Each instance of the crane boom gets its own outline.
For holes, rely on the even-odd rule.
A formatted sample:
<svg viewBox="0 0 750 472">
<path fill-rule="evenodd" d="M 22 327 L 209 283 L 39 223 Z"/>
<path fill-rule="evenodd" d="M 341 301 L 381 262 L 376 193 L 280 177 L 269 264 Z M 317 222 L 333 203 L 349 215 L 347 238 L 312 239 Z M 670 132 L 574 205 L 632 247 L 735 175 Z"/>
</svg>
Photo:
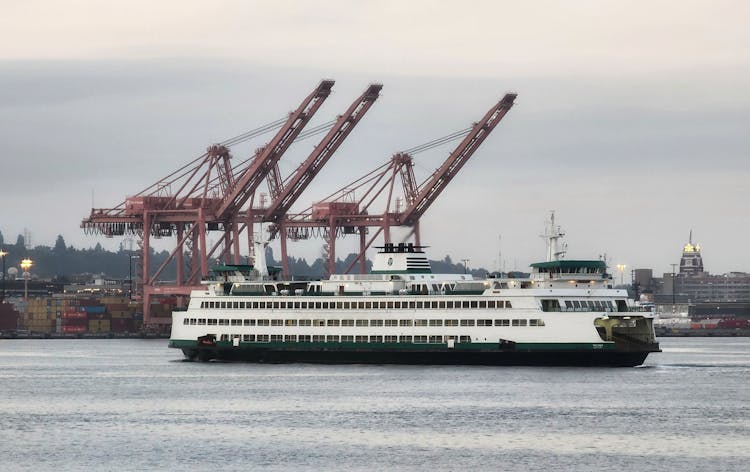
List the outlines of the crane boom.
<svg viewBox="0 0 750 472">
<path fill-rule="evenodd" d="M 441 166 L 422 187 L 414 200 L 398 218 L 400 223 L 406 225 L 413 225 L 424 213 L 447 185 L 495 127 L 512 107 L 517 94 L 513 93 L 508 93 L 494 106 L 486 113 L 482 120 L 474 124 L 471 130 Z"/>
<path fill-rule="evenodd" d="M 216 219 L 224 219 L 239 211 L 242 207 L 255 192 L 258 187 L 281 157 L 330 94 L 334 80 L 323 80 L 295 111 L 290 114 L 287 120 L 274 137 L 258 154 L 252 164 L 238 177 L 223 199 L 215 214 Z"/>
<path fill-rule="evenodd" d="M 353 102 L 344 114 L 338 117 L 337 121 L 308 157 L 299 167 L 288 183 L 274 200 L 264 214 L 264 220 L 270 222 L 277 222 L 285 215 L 345 139 L 379 96 L 383 84 L 370 84 L 363 94 Z"/>
</svg>

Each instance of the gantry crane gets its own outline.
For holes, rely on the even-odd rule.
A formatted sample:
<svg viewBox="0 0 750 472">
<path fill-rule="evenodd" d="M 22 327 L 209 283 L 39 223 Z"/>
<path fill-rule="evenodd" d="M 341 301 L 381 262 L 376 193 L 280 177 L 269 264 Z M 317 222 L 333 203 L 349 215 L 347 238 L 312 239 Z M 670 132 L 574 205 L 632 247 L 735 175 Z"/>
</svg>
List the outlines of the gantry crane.
<svg viewBox="0 0 750 472">
<path fill-rule="evenodd" d="M 381 231 L 389 243 L 391 226 L 411 226 L 419 243 L 418 220 L 512 106 L 515 95 L 510 93 L 471 128 L 395 155 L 388 162 L 347 188 L 313 205 L 310 212 L 291 216 L 288 211 L 377 98 L 382 86 L 374 83 L 334 122 L 326 135 L 294 173 L 282 180 L 278 171 L 278 161 L 295 139 L 325 131 L 329 123 L 303 133 L 303 129 L 330 93 L 334 81 L 323 80 L 296 110 L 284 118 L 208 148 L 206 153 L 113 209 L 94 209 L 81 225 L 85 231 L 111 236 L 133 234 L 140 237 L 144 323 L 167 323 L 171 320 L 151 318 L 149 314 L 151 297 L 161 295 L 188 295 L 208 270 L 208 260 L 222 247 L 219 258 L 239 263 L 240 233 L 247 228 L 248 243 L 252 248 L 253 222 L 269 222 L 271 234 L 281 234 L 283 268 L 288 272 L 286 241 L 288 236 L 296 238 L 311 229 L 321 230 L 329 245 L 329 272 L 334 272 L 336 235 L 360 233 L 360 261 L 364 268 L 364 253 Z M 438 170 L 420 186 L 416 185 L 411 154 L 427 149 L 462 136 L 466 137 Z M 278 129 L 274 137 L 251 157 L 232 166 L 230 146 Z M 176 236 L 177 244 L 165 262 L 152 273 L 150 266 L 151 238 Z M 254 206 L 255 193 L 264 178 L 269 182 L 271 201 L 268 206 Z M 174 284 L 159 283 L 159 278 L 169 262 L 176 263 L 177 279 Z M 404 210 L 398 205 L 391 209 L 395 180 L 401 178 Z M 383 193 L 388 193 L 384 213 L 369 214 L 370 209 Z M 360 203 L 347 200 L 351 190 L 369 185 Z M 224 236 L 211 247 L 207 247 L 206 232 L 222 231 Z M 378 231 L 366 242 L 367 227 L 377 227 Z"/>
<path fill-rule="evenodd" d="M 287 248 L 287 235 L 283 227 L 283 219 L 291 207 L 354 128 L 378 97 L 382 84 L 371 84 L 359 98 L 353 102 L 344 114 L 339 116 L 335 124 L 307 158 L 284 183 L 275 178 L 269 180 L 274 183 L 269 187 L 278 189 L 272 202 L 262 215 L 262 221 L 272 223 L 271 235 L 280 234 L 283 275 L 289 276 L 289 272 Z"/>
<path fill-rule="evenodd" d="M 158 295 L 188 295 L 198 284 L 200 276 L 208 273 L 207 261 L 223 242 L 223 256 L 228 259 L 233 247 L 235 261 L 239 256 L 239 241 L 240 225 L 245 226 L 252 221 L 242 221 L 248 214 L 243 208 L 263 180 L 329 95 L 334 81 L 324 80 L 303 101 L 298 108 L 286 117 L 221 144 L 209 147 L 206 153 L 135 196 L 127 198 L 123 204 L 111 209 L 92 209 L 90 216 L 82 221 L 83 230 L 109 236 L 132 234 L 140 236 L 144 323 L 169 324 L 169 319 L 151 319 L 150 314 L 151 297 Z M 277 128 L 277 132 L 268 144 L 258 150 L 254 156 L 236 166 L 231 166 L 228 146 Z M 176 235 L 177 245 L 163 264 L 153 274 L 150 266 L 151 238 Z M 175 284 L 156 284 L 167 264 L 173 261 L 177 264 L 177 279 Z M 224 232 L 224 237 L 210 249 L 206 247 L 206 231 L 218 231 Z M 183 273 L 183 254 L 187 249 L 191 268 L 187 277 Z M 178 188 L 172 193 L 173 186 Z"/>
<path fill-rule="evenodd" d="M 416 244 L 420 246 L 419 220 L 491 132 L 513 106 L 517 94 L 508 93 L 498 102 L 477 122 L 469 128 L 414 148 L 408 152 L 397 153 L 386 163 L 321 201 L 315 203 L 303 213 L 287 215 L 279 224 L 297 236 L 318 228 L 326 240 L 328 249 L 328 273 L 335 273 L 335 242 L 338 235 L 359 233 L 360 245 L 358 257 L 347 269 L 347 273 L 358 260 L 364 272 L 365 253 L 382 231 L 386 243 L 391 241 L 390 229 L 394 226 L 407 226 L 413 228 Z M 412 154 L 437 146 L 461 136 L 465 137 L 437 170 L 418 187 L 415 183 Z M 397 177 L 401 179 L 405 209 L 391 209 Z M 373 203 L 385 193 L 385 212 L 372 214 L 369 210 Z M 358 202 L 351 198 L 352 192 L 364 188 L 364 193 Z M 378 228 L 367 242 L 366 237 L 368 227 Z"/>
</svg>

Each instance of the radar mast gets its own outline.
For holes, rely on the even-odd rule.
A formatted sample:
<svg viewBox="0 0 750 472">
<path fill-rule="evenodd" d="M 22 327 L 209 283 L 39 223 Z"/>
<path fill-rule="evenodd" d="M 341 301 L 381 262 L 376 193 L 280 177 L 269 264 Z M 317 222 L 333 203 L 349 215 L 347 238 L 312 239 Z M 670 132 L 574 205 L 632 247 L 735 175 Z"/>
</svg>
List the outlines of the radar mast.
<svg viewBox="0 0 750 472">
<path fill-rule="evenodd" d="M 555 225 L 555 211 L 551 209 L 549 222 L 546 224 L 545 234 L 540 236 L 546 240 L 547 248 L 547 261 L 556 261 L 564 258 L 567 248 L 567 244 L 559 242 L 565 234 L 562 232 L 560 226 Z"/>
</svg>

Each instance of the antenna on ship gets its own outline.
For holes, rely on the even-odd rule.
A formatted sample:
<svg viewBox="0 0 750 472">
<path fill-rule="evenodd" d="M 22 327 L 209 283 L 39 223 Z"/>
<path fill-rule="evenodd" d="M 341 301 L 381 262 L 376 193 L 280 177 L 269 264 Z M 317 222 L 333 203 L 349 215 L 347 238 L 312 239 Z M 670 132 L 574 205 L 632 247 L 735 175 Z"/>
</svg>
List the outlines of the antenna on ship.
<svg viewBox="0 0 750 472">
<path fill-rule="evenodd" d="M 495 268 L 497 272 L 503 272 L 502 255 L 502 235 L 498 233 L 498 254 L 496 268 Z"/>
<path fill-rule="evenodd" d="M 268 246 L 269 240 L 264 240 L 263 224 L 261 222 L 260 227 L 260 232 L 255 234 L 253 240 L 254 262 L 253 266 L 258 272 L 261 278 L 266 278 L 269 274 L 267 266 L 265 248 Z"/>
<path fill-rule="evenodd" d="M 560 240 L 564 235 L 560 227 L 555 225 L 555 210 L 550 210 L 550 219 L 544 234 L 540 236 L 546 240 L 547 248 L 547 261 L 556 261 L 562 259 L 566 253 L 567 245 L 566 243 L 560 244 Z"/>
</svg>

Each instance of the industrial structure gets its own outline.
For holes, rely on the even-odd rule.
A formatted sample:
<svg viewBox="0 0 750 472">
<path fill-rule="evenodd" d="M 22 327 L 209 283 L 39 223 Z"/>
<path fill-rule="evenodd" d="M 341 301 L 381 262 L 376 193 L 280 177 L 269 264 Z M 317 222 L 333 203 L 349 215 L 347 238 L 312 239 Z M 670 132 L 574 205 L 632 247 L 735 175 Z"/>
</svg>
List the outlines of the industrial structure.
<svg viewBox="0 0 750 472">
<path fill-rule="evenodd" d="M 300 213 L 290 213 L 291 208 L 377 99 L 383 85 L 373 83 L 336 119 L 306 131 L 302 131 L 332 91 L 334 80 L 323 80 L 288 116 L 208 148 L 206 153 L 113 208 L 93 210 L 80 226 L 88 233 L 108 236 L 134 236 L 140 245 L 138 297 L 142 297 L 145 325 L 167 325 L 171 319 L 152 316 L 149 310 L 153 298 L 169 296 L 187 297 L 208 273 L 208 261 L 213 258 L 236 264 L 241 263 L 241 239 L 244 232 L 251 256 L 256 246 L 254 224 L 267 222 L 270 237 L 280 237 L 283 271 L 288 277 L 287 241 L 319 236 L 325 238 L 328 254 L 328 271 L 334 272 L 336 238 L 349 234 L 358 234 L 360 241 L 359 260 L 364 271 L 365 252 L 382 232 L 385 242 L 391 242 L 391 226 L 406 226 L 412 228 L 416 243 L 420 245 L 419 220 L 513 105 L 516 94 L 508 94 L 469 128 L 394 155 L 387 163 Z M 438 169 L 420 185 L 416 183 L 411 155 L 460 138 L 464 138 Z M 295 140 L 323 133 L 327 133 L 297 169 L 285 178 L 281 176 L 278 165 L 280 159 Z M 237 163 L 232 160 L 231 147 L 277 129 L 274 136 L 247 159 Z M 149 266 L 152 238 L 174 238 L 175 244 L 167 260 L 155 269 Z M 165 281 L 160 277 L 169 263 L 176 264 L 176 281 Z M 207 246 L 207 232 L 221 231 L 222 236 L 212 247 Z M 263 181 L 268 182 L 269 200 L 256 196 Z M 397 197 L 396 182 L 399 178 L 402 196 Z M 378 228 L 368 239 L 368 229 L 372 227 Z M 354 190 L 363 191 L 358 201 Z M 374 207 L 384 201 L 384 210 Z"/>
</svg>

